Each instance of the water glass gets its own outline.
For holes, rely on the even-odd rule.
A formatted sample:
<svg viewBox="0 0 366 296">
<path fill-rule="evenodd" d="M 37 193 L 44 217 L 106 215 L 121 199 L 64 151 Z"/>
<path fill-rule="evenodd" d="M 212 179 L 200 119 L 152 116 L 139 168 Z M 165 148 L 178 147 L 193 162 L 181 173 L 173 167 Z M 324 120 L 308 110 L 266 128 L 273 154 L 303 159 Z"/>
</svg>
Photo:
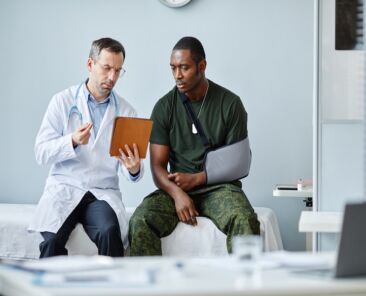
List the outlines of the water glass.
<svg viewBox="0 0 366 296">
<path fill-rule="evenodd" d="M 242 274 L 241 280 L 245 279 L 251 282 L 256 281 L 256 279 L 260 278 L 260 270 L 261 272 L 260 263 L 260 258 L 263 248 L 262 237 L 258 235 L 242 235 L 233 237 L 233 255 L 235 259 L 236 264 L 238 268 L 239 275 Z"/>
<path fill-rule="evenodd" d="M 262 237 L 258 235 L 242 235 L 238 236 L 233 237 L 233 253 L 236 258 L 240 261 L 246 262 L 250 262 L 257 261 L 261 255 L 263 246 L 262 245 Z"/>
</svg>

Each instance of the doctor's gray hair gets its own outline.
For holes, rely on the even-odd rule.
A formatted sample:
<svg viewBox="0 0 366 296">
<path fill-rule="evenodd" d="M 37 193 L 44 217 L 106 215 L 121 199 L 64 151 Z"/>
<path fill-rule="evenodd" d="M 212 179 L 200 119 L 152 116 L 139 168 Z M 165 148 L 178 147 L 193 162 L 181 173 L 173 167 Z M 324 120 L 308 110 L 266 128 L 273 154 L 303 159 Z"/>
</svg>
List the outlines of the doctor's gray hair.
<svg viewBox="0 0 366 296">
<path fill-rule="evenodd" d="M 103 38 L 93 41 L 89 55 L 89 58 L 93 59 L 94 61 L 98 60 L 101 51 L 104 49 L 111 52 L 116 53 L 122 53 L 124 60 L 126 56 L 125 51 L 125 50 L 122 44 L 118 41 L 111 38 Z"/>
</svg>

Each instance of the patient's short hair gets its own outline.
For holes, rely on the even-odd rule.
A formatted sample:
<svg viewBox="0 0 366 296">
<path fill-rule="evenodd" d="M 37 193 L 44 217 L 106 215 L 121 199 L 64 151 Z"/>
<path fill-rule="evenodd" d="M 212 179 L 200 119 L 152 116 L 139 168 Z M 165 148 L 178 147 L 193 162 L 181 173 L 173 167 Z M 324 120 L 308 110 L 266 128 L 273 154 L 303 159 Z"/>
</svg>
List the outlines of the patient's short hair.
<svg viewBox="0 0 366 296">
<path fill-rule="evenodd" d="M 201 42 L 197 39 L 197 38 L 188 36 L 180 39 L 176 44 L 173 49 L 174 52 L 174 50 L 178 50 L 185 49 L 190 50 L 192 58 L 196 63 L 198 63 L 206 58 L 204 49 Z"/>
<path fill-rule="evenodd" d="M 118 41 L 111 38 L 102 38 L 97 40 L 96 40 L 92 43 L 89 55 L 89 58 L 92 58 L 93 60 L 97 60 L 102 50 L 105 49 L 111 52 L 116 53 L 122 53 L 122 54 L 125 60 L 126 55 L 125 50 L 122 44 Z"/>
</svg>

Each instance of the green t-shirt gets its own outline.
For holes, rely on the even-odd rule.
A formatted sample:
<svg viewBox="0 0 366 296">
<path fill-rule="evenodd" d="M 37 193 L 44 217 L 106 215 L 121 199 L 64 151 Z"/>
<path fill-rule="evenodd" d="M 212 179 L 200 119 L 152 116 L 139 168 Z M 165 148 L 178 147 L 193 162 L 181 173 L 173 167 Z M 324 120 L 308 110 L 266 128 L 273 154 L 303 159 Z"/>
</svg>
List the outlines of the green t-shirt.
<svg viewBox="0 0 366 296">
<path fill-rule="evenodd" d="M 154 122 L 150 139 L 150 143 L 155 144 L 165 145 L 170 147 L 169 162 L 171 172 L 196 173 L 202 170 L 202 163 L 204 159 L 205 151 L 200 135 L 192 133 L 192 123 L 180 98 L 177 88 L 175 87 L 157 102 L 152 112 L 151 118 Z M 209 86 L 205 101 L 198 119 L 211 145 L 216 148 L 226 145 L 234 143 L 243 139 L 247 136 L 247 114 L 239 97 L 230 91 L 209 80 Z M 190 103 L 197 117 L 202 101 Z"/>
</svg>

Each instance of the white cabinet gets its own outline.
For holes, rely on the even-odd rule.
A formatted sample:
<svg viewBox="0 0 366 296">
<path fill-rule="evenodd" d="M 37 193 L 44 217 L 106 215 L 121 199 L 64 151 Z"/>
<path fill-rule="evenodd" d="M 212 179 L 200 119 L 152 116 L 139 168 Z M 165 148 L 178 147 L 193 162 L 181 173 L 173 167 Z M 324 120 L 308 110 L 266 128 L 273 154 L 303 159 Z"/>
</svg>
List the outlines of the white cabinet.
<svg viewBox="0 0 366 296">
<path fill-rule="evenodd" d="M 316 66 L 316 79 L 317 91 L 315 95 L 314 120 L 314 177 L 316 184 L 316 188 L 314 192 L 314 211 L 343 211 L 344 204 L 349 201 L 365 199 L 365 134 L 365 121 L 366 67 L 365 54 L 364 50 L 335 50 L 335 30 L 336 0 L 318 0 L 317 4 L 318 20 L 317 26 L 318 30 Z M 317 235 L 317 250 L 323 250 L 335 248 L 334 239 L 328 235 L 321 234 Z"/>
</svg>

